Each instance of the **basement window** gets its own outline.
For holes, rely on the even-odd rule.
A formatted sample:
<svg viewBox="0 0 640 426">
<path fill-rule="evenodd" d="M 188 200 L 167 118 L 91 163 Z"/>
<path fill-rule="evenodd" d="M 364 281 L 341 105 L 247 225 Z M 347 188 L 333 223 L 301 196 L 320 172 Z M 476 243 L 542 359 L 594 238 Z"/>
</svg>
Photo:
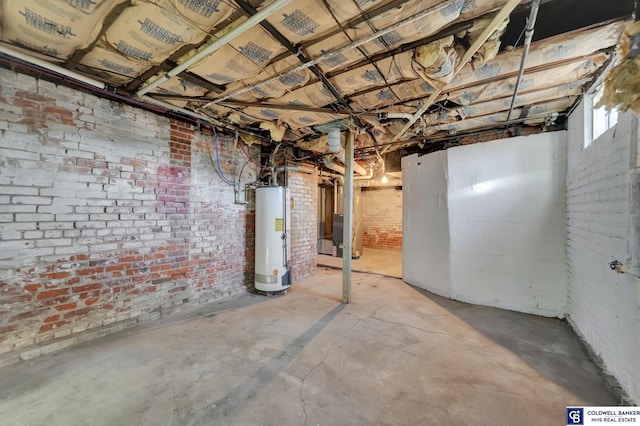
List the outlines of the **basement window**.
<svg viewBox="0 0 640 426">
<path fill-rule="evenodd" d="M 594 93 L 585 96 L 585 107 L 591 111 L 590 117 L 587 117 L 584 148 L 590 145 L 595 140 L 605 133 L 609 129 L 615 126 L 618 120 L 618 109 L 616 108 L 609 110 L 604 106 L 596 108 L 596 106 L 602 97 L 603 93 L 604 85 L 600 84 Z"/>
</svg>

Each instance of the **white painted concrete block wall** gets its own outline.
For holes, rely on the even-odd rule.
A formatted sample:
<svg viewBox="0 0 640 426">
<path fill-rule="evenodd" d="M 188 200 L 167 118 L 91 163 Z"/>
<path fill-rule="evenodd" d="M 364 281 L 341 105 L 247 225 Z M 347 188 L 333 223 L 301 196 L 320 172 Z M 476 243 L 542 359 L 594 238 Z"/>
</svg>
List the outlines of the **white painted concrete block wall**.
<svg viewBox="0 0 640 426">
<path fill-rule="evenodd" d="M 403 261 L 403 280 L 411 284 L 447 297 L 451 297 L 451 286 L 449 260 L 449 230 L 447 196 L 447 151 L 441 151 L 420 157 L 416 154 L 402 158 L 403 180 Z"/>
<path fill-rule="evenodd" d="M 564 316 L 566 303 L 565 223 L 565 204 L 566 132 L 557 132 L 460 147 L 419 157 L 415 155 L 403 158 L 404 219 L 403 248 L 403 279 L 409 283 L 447 297 L 474 303 L 548 316 Z"/>
<path fill-rule="evenodd" d="M 637 143 L 637 125 L 631 114 L 622 114 L 616 127 L 609 130 L 585 149 L 582 149 L 584 137 L 584 109 L 582 105 L 570 116 L 569 131 L 567 195 L 568 318 L 572 325 L 585 339 L 602 359 L 605 365 L 635 402 L 640 404 L 640 305 L 638 301 L 639 280 L 627 274 L 617 274 L 609 269 L 608 263 L 615 259 L 624 262 L 627 252 L 628 173 L 631 167 L 631 145 Z"/>
<path fill-rule="evenodd" d="M 567 132 L 554 132 L 457 147 L 448 150 L 448 192 L 451 241 L 451 278 L 453 285 L 453 298 L 474 303 L 547 316 L 564 316 L 566 301 L 565 226 L 565 185 Z"/>
</svg>

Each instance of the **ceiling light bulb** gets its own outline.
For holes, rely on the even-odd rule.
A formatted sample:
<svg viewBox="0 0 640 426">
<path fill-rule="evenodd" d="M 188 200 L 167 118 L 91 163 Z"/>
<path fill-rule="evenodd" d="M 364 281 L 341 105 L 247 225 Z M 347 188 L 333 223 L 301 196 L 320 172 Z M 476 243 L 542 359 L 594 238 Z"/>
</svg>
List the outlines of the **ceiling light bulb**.
<svg viewBox="0 0 640 426">
<path fill-rule="evenodd" d="M 383 183 L 387 183 L 388 181 L 388 179 L 386 175 L 385 175 L 381 178 L 381 182 Z"/>
</svg>

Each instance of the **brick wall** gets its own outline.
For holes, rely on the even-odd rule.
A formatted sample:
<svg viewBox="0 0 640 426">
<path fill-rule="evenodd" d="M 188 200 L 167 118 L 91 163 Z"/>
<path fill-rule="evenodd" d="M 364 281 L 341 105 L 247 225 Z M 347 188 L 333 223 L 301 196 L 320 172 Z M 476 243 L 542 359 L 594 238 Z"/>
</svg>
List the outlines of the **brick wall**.
<svg viewBox="0 0 640 426">
<path fill-rule="evenodd" d="M 202 302 L 242 292 L 253 280 L 253 210 L 234 203 L 233 190 L 216 176 L 211 161 L 212 137 L 195 132 L 189 125 L 53 84 L 0 68 L 0 354 L 74 335 L 83 340 L 167 315 L 186 302 Z M 242 161 L 228 139 L 222 143 L 221 165 L 232 177 Z M 77 333 L 96 329 L 95 335 Z"/>
<path fill-rule="evenodd" d="M 569 278 L 568 283 L 568 318 L 572 325 L 602 359 L 607 370 L 616 377 L 626 392 L 636 403 L 640 403 L 640 365 L 638 359 L 640 348 L 640 281 L 628 274 L 620 274 L 610 271 L 608 263 L 616 259 L 624 263 L 627 252 L 628 173 L 630 169 L 632 145 L 637 143 L 636 125 L 630 113 L 620 115 L 618 125 L 608 131 L 586 148 L 582 149 L 584 137 L 584 114 L 590 114 L 582 103 L 571 116 L 569 126 L 569 147 L 567 185 L 567 257 Z"/>
<path fill-rule="evenodd" d="M 318 192 L 317 174 L 309 174 L 298 172 L 289 172 L 288 180 L 293 206 L 291 210 L 291 246 L 292 276 L 294 280 L 299 280 L 315 274 L 317 262 L 317 226 Z"/>
<path fill-rule="evenodd" d="M 362 220 L 363 234 L 363 244 L 365 247 L 385 249 L 402 249 L 402 189 L 396 188 L 380 188 L 372 187 L 370 188 L 362 188 L 362 206 L 364 216 Z"/>
</svg>

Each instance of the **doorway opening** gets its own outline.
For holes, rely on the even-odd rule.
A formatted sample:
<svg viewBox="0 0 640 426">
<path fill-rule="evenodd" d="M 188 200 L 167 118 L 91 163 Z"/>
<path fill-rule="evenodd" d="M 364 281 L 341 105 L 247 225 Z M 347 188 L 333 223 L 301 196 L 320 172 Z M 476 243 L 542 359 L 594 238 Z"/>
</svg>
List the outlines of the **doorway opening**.
<svg viewBox="0 0 640 426">
<path fill-rule="evenodd" d="M 352 267 L 354 271 L 375 273 L 402 278 L 402 195 L 401 176 L 389 176 L 384 183 L 377 180 L 356 182 L 354 193 L 352 245 Z M 318 193 L 318 265 L 338 268 L 342 268 L 343 244 L 343 187 L 337 181 L 320 183 Z"/>
</svg>

